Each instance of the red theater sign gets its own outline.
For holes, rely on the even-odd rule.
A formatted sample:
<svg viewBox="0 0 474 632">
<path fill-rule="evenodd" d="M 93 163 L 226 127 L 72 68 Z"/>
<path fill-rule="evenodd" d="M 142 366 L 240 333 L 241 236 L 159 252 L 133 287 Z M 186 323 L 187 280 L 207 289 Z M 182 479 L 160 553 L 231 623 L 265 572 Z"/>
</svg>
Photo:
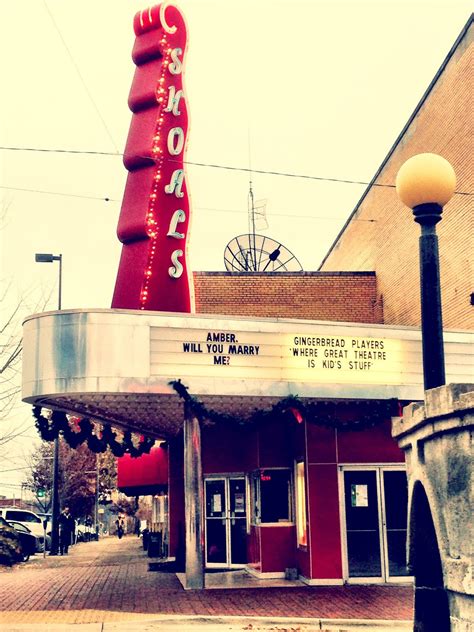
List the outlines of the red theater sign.
<svg viewBox="0 0 474 632">
<path fill-rule="evenodd" d="M 176 7 L 164 3 L 140 12 L 134 18 L 135 43 L 131 54 L 136 67 L 128 103 L 133 114 L 124 156 L 124 164 L 129 172 L 123 198 L 117 233 L 123 245 L 112 305 L 116 308 L 185 312 L 193 311 L 192 281 L 186 260 L 190 208 L 184 164 L 188 125 L 187 106 L 183 88 L 183 71 L 187 40 L 186 26 L 183 16 Z"/>
</svg>

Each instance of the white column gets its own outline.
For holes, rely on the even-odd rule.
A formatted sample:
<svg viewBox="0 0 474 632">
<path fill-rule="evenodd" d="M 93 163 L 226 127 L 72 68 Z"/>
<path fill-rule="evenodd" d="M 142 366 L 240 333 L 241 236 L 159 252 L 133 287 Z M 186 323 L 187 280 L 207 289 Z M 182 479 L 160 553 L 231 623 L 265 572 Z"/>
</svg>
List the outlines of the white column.
<svg viewBox="0 0 474 632">
<path fill-rule="evenodd" d="M 185 402 L 184 409 L 184 477 L 185 499 L 185 527 L 186 555 L 185 568 L 187 589 L 204 589 L 203 524 L 203 489 L 201 451 L 201 437 L 199 419 L 193 414 L 190 405 Z"/>
</svg>

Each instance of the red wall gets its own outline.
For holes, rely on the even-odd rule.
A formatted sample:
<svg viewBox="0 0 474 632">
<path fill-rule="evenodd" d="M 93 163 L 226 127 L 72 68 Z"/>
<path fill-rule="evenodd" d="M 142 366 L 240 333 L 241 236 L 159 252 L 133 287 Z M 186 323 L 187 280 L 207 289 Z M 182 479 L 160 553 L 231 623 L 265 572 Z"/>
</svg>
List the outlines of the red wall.
<svg viewBox="0 0 474 632">
<path fill-rule="evenodd" d="M 258 468 L 279 467 L 292 467 L 295 438 L 296 422 L 292 424 L 279 419 L 270 419 L 259 425 L 258 431 L 253 425 L 229 425 L 221 423 L 211 426 L 204 427 L 202 434 L 202 461 L 204 474 L 249 472 Z"/>
<path fill-rule="evenodd" d="M 311 552 L 311 578 L 330 578 L 334 579 L 342 577 L 341 546 L 337 464 L 310 464 L 308 467 L 307 482 L 309 502 L 309 523 L 310 529 L 309 540 Z"/>
<path fill-rule="evenodd" d="M 217 425 L 204 427 L 202 431 L 202 460 L 203 474 L 234 473 L 247 472 L 252 469 L 256 458 L 257 446 L 252 429 L 247 426 L 216 424 Z"/>
<path fill-rule="evenodd" d="M 248 566 L 257 572 L 261 572 L 261 529 L 254 525 L 250 525 L 250 533 L 247 539 L 247 546 Z"/>
<path fill-rule="evenodd" d="M 404 463 L 404 457 L 403 451 L 399 447 L 391 435 L 391 421 L 387 420 L 386 422 L 364 431 L 348 431 L 346 430 L 338 432 L 337 437 L 338 459 L 340 463 Z"/>
<path fill-rule="evenodd" d="M 261 554 L 261 573 L 283 572 L 286 568 L 295 566 L 295 549 L 296 535 L 294 526 L 267 526 L 258 528 L 260 532 Z"/>
</svg>

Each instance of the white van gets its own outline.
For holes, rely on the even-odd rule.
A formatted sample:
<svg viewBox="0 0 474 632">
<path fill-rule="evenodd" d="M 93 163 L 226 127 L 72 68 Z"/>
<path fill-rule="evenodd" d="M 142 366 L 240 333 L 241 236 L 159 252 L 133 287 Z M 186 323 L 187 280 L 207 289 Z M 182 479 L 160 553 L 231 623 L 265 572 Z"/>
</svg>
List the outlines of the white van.
<svg viewBox="0 0 474 632">
<path fill-rule="evenodd" d="M 18 522 L 24 525 L 36 536 L 38 543 L 38 551 L 44 551 L 45 543 L 43 521 L 37 514 L 29 510 L 22 509 L 15 507 L 0 507 L 0 516 L 9 521 L 13 521 Z"/>
</svg>

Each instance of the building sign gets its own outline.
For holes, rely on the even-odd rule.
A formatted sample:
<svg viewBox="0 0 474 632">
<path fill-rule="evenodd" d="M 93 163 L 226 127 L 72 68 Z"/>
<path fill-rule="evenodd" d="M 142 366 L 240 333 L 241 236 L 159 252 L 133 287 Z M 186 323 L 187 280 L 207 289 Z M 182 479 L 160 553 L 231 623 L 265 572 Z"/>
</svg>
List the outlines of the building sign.
<svg viewBox="0 0 474 632">
<path fill-rule="evenodd" d="M 133 114 L 124 155 L 124 163 L 129 173 L 123 198 L 117 233 L 123 245 L 112 306 L 118 308 L 180 312 L 189 312 L 193 310 L 192 278 L 188 270 L 186 258 L 190 208 L 184 164 L 188 125 L 188 115 L 183 83 L 183 73 L 187 40 L 186 26 L 182 15 L 178 9 L 165 2 L 152 8 L 137 13 L 134 19 L 135 42 L 132 55 L 136 68 L 128 102 Z"/>
<path fill-rule="evenodd" d="M 312 369 L 321 369 L 325 370 L 332 369 L 336 371 L 356 371 L 370 372 L 386 371 L 397 359 L 397 350 L 392 341 L 380 338 L 367 338 L 340 336 L 333 336 L 295 335 L 290 350 L 291 357 L 300 359 L 299 366 L 306 366 Z"/>
<path fill-rule="evenodd" d="M 65 402 L 79 392 L 103 402 L 116 394 L 120 415 L 126 414 L 127 400 L 144 396 L 145 410 L 155 402 L 157 407 L 153 413 L 165 422 L 173 413 L 176 397 L 159 398 L 160 394 L 174 395 L 176 389 L 169 383 L 178 379 L 196 396 L 225 396 L 286 397 L 293 394 L 303 397 L 423 399 L 424 390 L 420 331 L 414 328 L 379 325 L 260 319 L 254 320 L 233 317 L 189 314 L 182 316 L 161 313 L 98 309 L 66 311 L 32 316 L 24 324 L 25 355 L 22 376 L 24 401 L 39 402 L 52 401 L 58 392 Z M 447 332 L 444 337 L 447 381 L 463 383 L 472 380 L 474 353 L 474 334 L 469 332 Z"/>
<path fill-rule="evenodd" d="M 368 496 L 368 485 L 358 484 L 351 484 L 351 507 L 369 507 Z"/>
<path fill-rule="evenodd" d="M 414 362 L 418 372 L 419 358 L 410 358 L 409 341 L 378 337 L 368 337 L 311 333 L 300 334 L 210 330 L 175 330 L 171 340 L 168 332 L 161 331 L 154 334 L 152 328 L 151 341 L 153 374 L 234 377 L 248 377 L 311 382 L 397 384 L 403 381 L 402 373 L 410 373 L 410 361 Z M 180 365 L 181 374 L 176 370 Z M 158 335 L 166 337 L 159 340 Z M 176 365 L 174 370 L 170 364 Z"/>
</svg>

